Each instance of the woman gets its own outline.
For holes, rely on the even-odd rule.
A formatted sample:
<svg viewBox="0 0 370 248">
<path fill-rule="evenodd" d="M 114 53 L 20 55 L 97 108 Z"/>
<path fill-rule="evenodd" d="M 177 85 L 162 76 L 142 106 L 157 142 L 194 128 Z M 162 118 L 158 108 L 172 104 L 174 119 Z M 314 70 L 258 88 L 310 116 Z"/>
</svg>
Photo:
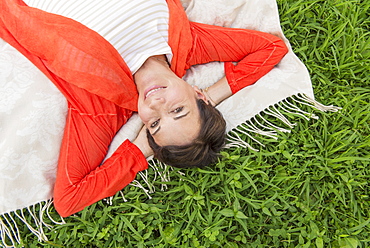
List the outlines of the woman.
<svg viewBox="0 0 370 248">
<path fill-rule="evenodd" d="M 276 65 L 287 52 L 285 45 L 279 38 L 268 34 L 250 30 L 224 28 L 189 22 L 178 0 L 132 1 L 86 1 L 89 5 L 78 11 L 85 1 L 26 1 L 36 7 L 47 10 L 51 6 L 58 6 L 57 10 L 69 10 L 63 14 L 77 20 L 83 13 L 88 13 L 90 29 L 73 20 L 29 7 L 20 0 L 1 0 L 1 37 L 25 55 L 48 76 L 66 97 L 68 101 L 68 115 L 60 155 L 54 197 L 55 207 L 61 216 L 68 216 L 101 199 L 115 194 L 135 178 L 136 173 L 147 168 L 146 157 L 152 154 L 167 163 L 179 166 L 202 166 L 214 160 L 223 143 L 225 125 L 219 113 L 212 107 L 244 87 L 254 83 Z M 180 78 L 191 65 L 207 63 L 212 61 L 225 61 L 225 77 L 205 91 L 189 85 Z M 134 111 L 138 111 L 145 127 L 133 142 L 126 140 L 111 157 L 101 164 L 109 145 L 117 131 L 123 126 Z M 114 47 L 91 29 L 97 29 L 105 23 L 110 26 L 103 35 Z M 90 5 L 102 5 L 89 12 Z M 137 49 L 128 49 L 140 43 L 144 45 Z M 136 25 L 139 32 L 135 34 L 131 28 Z M 144 23 L 145 16 L 153 16 Z M 153 43 L 157 44 L 154 49 L 150 49 Z M 126 20 L 132 20 L 123 26 Z M 142 26 L 148 27 L 142 32 Z M 117 41 L 118 33 L 122 37 Z"/>
</svg>

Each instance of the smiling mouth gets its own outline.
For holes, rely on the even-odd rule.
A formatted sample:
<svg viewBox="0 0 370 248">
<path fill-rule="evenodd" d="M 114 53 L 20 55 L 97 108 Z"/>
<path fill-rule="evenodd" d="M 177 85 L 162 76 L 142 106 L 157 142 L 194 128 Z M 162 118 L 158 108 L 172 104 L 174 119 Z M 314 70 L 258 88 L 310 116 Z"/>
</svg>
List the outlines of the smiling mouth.
<svg viewBox="0 0 370 248">
<path fill-rule="evenodd" d="M 145 95 L 145 99 L 148 97 L 152 94 L 160 90 L 167 88 L 167 87 L 158 86 L 147 90 L 146 94 Z"/>
</svg>

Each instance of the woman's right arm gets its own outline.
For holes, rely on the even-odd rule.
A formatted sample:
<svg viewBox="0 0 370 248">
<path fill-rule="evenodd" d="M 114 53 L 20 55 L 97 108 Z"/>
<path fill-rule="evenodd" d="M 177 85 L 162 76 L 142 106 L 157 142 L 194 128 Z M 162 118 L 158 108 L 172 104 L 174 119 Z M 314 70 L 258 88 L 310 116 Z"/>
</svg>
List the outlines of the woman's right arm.
<svg viewBox="0 0 370 248">
<path fill-rule="evenodd" d="M 222 101 L 226 99 L 232 95 L 232 92 L 230 87 L 226 78 L 226 76 L 225 76 L 221 78 L 221 79 L 211 86 L 207 88 L 207 96 L 209 99 L 212 105 L 215 106 L 222 102 Z"/>
<path fill-rule="evenodd" d="M 243 88 L 253 84 L 272 69 L 284 56 L 288 51 L 284 42 L 279 38 L 270 34 L 254 30 L 230 28 L 221 27 L 191 22 L 191 30 L 193 38 L 193 45 L 187 61 L 188 65 L 202 64 L 214 61 L 220 61 L 225 62 L 225 77 L 209 88 L 208 92 L 213 100 L 219 102 Z M 223 94 L 216 92 L 224 90 Z"/>
</svg>

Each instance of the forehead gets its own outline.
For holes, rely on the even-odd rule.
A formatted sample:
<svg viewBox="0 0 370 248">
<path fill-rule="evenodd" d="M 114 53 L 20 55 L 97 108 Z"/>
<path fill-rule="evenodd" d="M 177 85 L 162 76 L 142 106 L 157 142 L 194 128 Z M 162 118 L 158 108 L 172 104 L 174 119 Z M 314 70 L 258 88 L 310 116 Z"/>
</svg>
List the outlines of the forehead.
<svg viewBox="0 0 370 248">
<path fill-rule="evenodd" d="M 156 143 L 161 146 L 176 145 L 178 146 L 190 144 L 192 141 L 198 137 L 200 130 L 200 123 L 199 111 L 192 109 L 188 115 L 183 118 L 175 120 L 172 118 L 167 118 L 162 120 L 161 126 L 161 130 L 155 135 L 153 137 Z"/>
</svg>

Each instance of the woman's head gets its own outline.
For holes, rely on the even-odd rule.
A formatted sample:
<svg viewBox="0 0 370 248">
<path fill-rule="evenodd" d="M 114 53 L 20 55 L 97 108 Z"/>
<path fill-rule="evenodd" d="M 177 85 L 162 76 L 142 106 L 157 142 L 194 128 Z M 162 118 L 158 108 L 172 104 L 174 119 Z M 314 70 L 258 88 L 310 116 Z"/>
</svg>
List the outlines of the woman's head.
<svg viewBox="0 0 370 248">
<path fill-rule="evenodd" d="M 199 112 L 197 106 L 196 100 L 204 98 L 200 90 L 192 87 L 178 77 L 174 77 L 169 79 L 163 76 L 162 80 L 152 80 L 153 84 L 146 87 L 143 93 L 139 95 L 138 113 L 141 119 L 157 143 L 162 146 L 169 145 L 184 145 L 189 143 L 197 137 L 200 129 L 200 125 Z"/>
<path fill-rule="evenodd" d="M 192 87 L 170 70 L 167 64 L 150 57 L 134 76 L 139 94 L 138 109 L 139 116 L 148 130 L 148 135 L 156 157 L 166 163 L 176 166 L 175 161 L 175 156 L 179 157 L 181 161 L 190 155 L 194 157 L 189 160 L 202 161 L 200 165 L 204 165 L 206 161 L 213 162 L 216 155 L 224 143 L 225 123 L 220 113 L 208 103 L 207 98 L 198 87 Z M 193 166 L 196 165 L 192 161 L 189 165 Z M 220 127 L 215 131 L 215 126 Z M 174 154 L 168 154 L 169 150 Z M 180 148 L 181 152 L 175 150 Z M 204 155 L 200 154 L 204 151 Z M 209 159 L 205 159 L 208 155 Z"/>
<path fill-rule="evenodd" d="M 179 168 L 196 167 L 202 167 L 215 162 L 225 142 L 225 131 L 226 123 L 220 112 L 215 108 L 201 99 L 196 100 L 196 101 L 200 116 L 200 129 L 197 137 L 187 144 L 183 145 L 173 145 L 159 146 L 156 142 L 148 130 L 147 133 L 149 144 L 153 151 L 156 158 L 165 163 Z"/>
</svg>

